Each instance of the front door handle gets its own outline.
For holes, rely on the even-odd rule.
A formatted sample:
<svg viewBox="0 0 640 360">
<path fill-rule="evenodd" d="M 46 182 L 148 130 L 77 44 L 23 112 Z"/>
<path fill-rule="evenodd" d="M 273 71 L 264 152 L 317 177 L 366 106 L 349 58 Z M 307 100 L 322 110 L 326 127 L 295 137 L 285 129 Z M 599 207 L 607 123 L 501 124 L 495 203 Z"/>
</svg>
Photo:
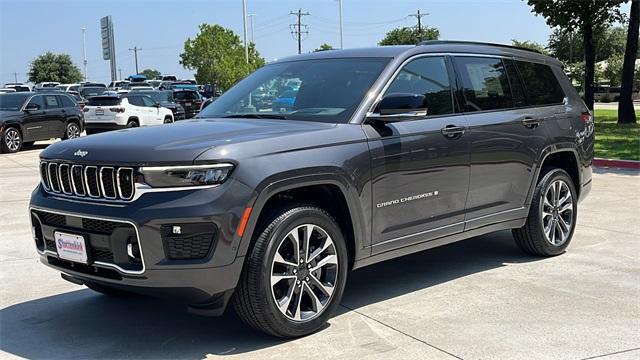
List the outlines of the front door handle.
<svg viewBox="0 0 640 360">
<path fill-rule="evenodd" d="M 529 117 L 525 117 L 521 122 L 523 126 L 527 127 L 528 128 L 534 128 L 540 125 L 541 120 L 539 118 Z"/>
<path fill-rule="evenodd" d="M 441 129 L 441 133 L 446 137 L 450 139 L 456 139 L 460 137 L 464 134 L 465 130 L 465 127 L 453 125 L 448 125 Z"/>
</svg>

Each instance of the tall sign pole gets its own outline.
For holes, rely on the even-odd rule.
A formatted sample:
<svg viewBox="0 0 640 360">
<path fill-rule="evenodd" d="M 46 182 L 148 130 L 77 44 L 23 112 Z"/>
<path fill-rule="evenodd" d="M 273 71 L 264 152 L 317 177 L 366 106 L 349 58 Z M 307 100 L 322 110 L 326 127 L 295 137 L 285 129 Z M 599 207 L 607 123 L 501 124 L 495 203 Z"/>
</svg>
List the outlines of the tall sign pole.
<svg viewBox="0 0 640 360">
<path fill-rule="evenodd" d="M 246 20 L 247 16 L 246 7 L 246 0 L 242 0 L 243 23 L 243 36 L 245 52 L 245 60 L 247 63 L 249 62 L 248 57 L 248 50 L 247 31 L 247 27 Z"/>
<path fill-rule="evenodd" d="M 100 19 L 102 41 L 103 57 L 104 60 L 110 60 L 111 76 L 111 81 L 117 81 L 117 68 L 115 56 L 115 47 L 113 25 L 112 21 L 111 16 L 106 16 Z"/>
<path fill-rule="evenodd" d="M 82 27 L 82 39 L 83 59 L 84 77 L 84 81 L 88 81 L 87 72 L 87 64 L 86 49 L 86 45 L 85 36 L 86 28 L 84 27 Z"/>
</svg>

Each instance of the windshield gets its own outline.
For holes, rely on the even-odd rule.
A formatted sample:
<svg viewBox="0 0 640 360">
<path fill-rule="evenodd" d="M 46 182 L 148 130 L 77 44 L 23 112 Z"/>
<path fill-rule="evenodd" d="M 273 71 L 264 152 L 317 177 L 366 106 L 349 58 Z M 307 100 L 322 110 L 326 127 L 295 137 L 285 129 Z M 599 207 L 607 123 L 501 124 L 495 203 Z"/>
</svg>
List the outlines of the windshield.
<svg viewBox="0 0 640 360">
<path fill-rule="evenodd" d="M 17 111 L 21 109 L 26 99 L 31 95 L 29 94 L 8 93 L 10 94 L 0 94 L 0 110 L 7 111 Z"/>
<path fill-rule="evenodd" d="M 272 64 L 259 69 L 233 87 L 200 113 L 198 118 L 215 117 L 252 117 L 279 118 L 336 123 L 344 123 L 348 121 L 370 87 L 390 60 L 386 58 L 343 58 L 337 59 L 305 60 Z"/>
</svg>

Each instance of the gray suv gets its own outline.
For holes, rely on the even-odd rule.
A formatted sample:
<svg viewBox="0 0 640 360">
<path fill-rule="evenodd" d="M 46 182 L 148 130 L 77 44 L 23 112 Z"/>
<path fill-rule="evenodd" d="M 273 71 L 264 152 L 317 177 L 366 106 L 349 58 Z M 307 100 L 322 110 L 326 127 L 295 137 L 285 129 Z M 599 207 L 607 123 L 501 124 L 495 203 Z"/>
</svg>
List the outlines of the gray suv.
<svg viewBox="0 0 640 360">
<path fill-rule="evenodd" d="M 577 204 L 590 191 L 594 133 L 592 116 L 555 59 L 528 50 L 495 44 L 437 41 L 418 45 L 318 52 L 275 61 L 242 80 L 199 114 L 199 119 L 162 126 L 122 130 L 53 144 L 41 153 L 40 169 L 42 181 L 32 194 L 30 208 L 35 245 L 43 263 L 61 272 L 64 279 L 106 294 L 124 295 L 131 292 L 180 298 L 194 314 L 220 315 L 230 301 L 240 317 L 253 327 L 279 337 L 297 337 L 318 330 L 334 312 L 342 297 L 349 271 L 378 262 L 495 231 L 512 229 L 516 243 L 527 255 L 554 256 L 565 252 L 576 227 Z M 256 107 L 256 96 L 263 102 L 265 93 L 280 104 Z"/>
</svg>

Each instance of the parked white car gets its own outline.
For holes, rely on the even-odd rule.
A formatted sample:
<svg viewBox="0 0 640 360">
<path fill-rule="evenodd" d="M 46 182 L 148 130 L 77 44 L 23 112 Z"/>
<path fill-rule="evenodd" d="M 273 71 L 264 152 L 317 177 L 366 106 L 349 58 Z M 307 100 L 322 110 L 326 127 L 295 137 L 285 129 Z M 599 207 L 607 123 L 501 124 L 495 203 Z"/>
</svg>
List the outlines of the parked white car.
<svg viewBox="0 0 640 360">
<path fill-rule="evenodd" d="M 66 92 L 71 91 L 78 91 L 78 90 L 81 85 L 82 84 L 61 84 L 54 87 L 57 89 L 59 89 Z"/>
<path fill-rule="evenodd" d="M 172 111 L 161 106 L 148 96 L 134 93 L 121 96 L 97 96 L 89 99 L 87 105 L 83 108 L 86 134 L 91 134 L 118 129 L 144 126 L 159 125 L 174 122 Z"/>
</svg>

